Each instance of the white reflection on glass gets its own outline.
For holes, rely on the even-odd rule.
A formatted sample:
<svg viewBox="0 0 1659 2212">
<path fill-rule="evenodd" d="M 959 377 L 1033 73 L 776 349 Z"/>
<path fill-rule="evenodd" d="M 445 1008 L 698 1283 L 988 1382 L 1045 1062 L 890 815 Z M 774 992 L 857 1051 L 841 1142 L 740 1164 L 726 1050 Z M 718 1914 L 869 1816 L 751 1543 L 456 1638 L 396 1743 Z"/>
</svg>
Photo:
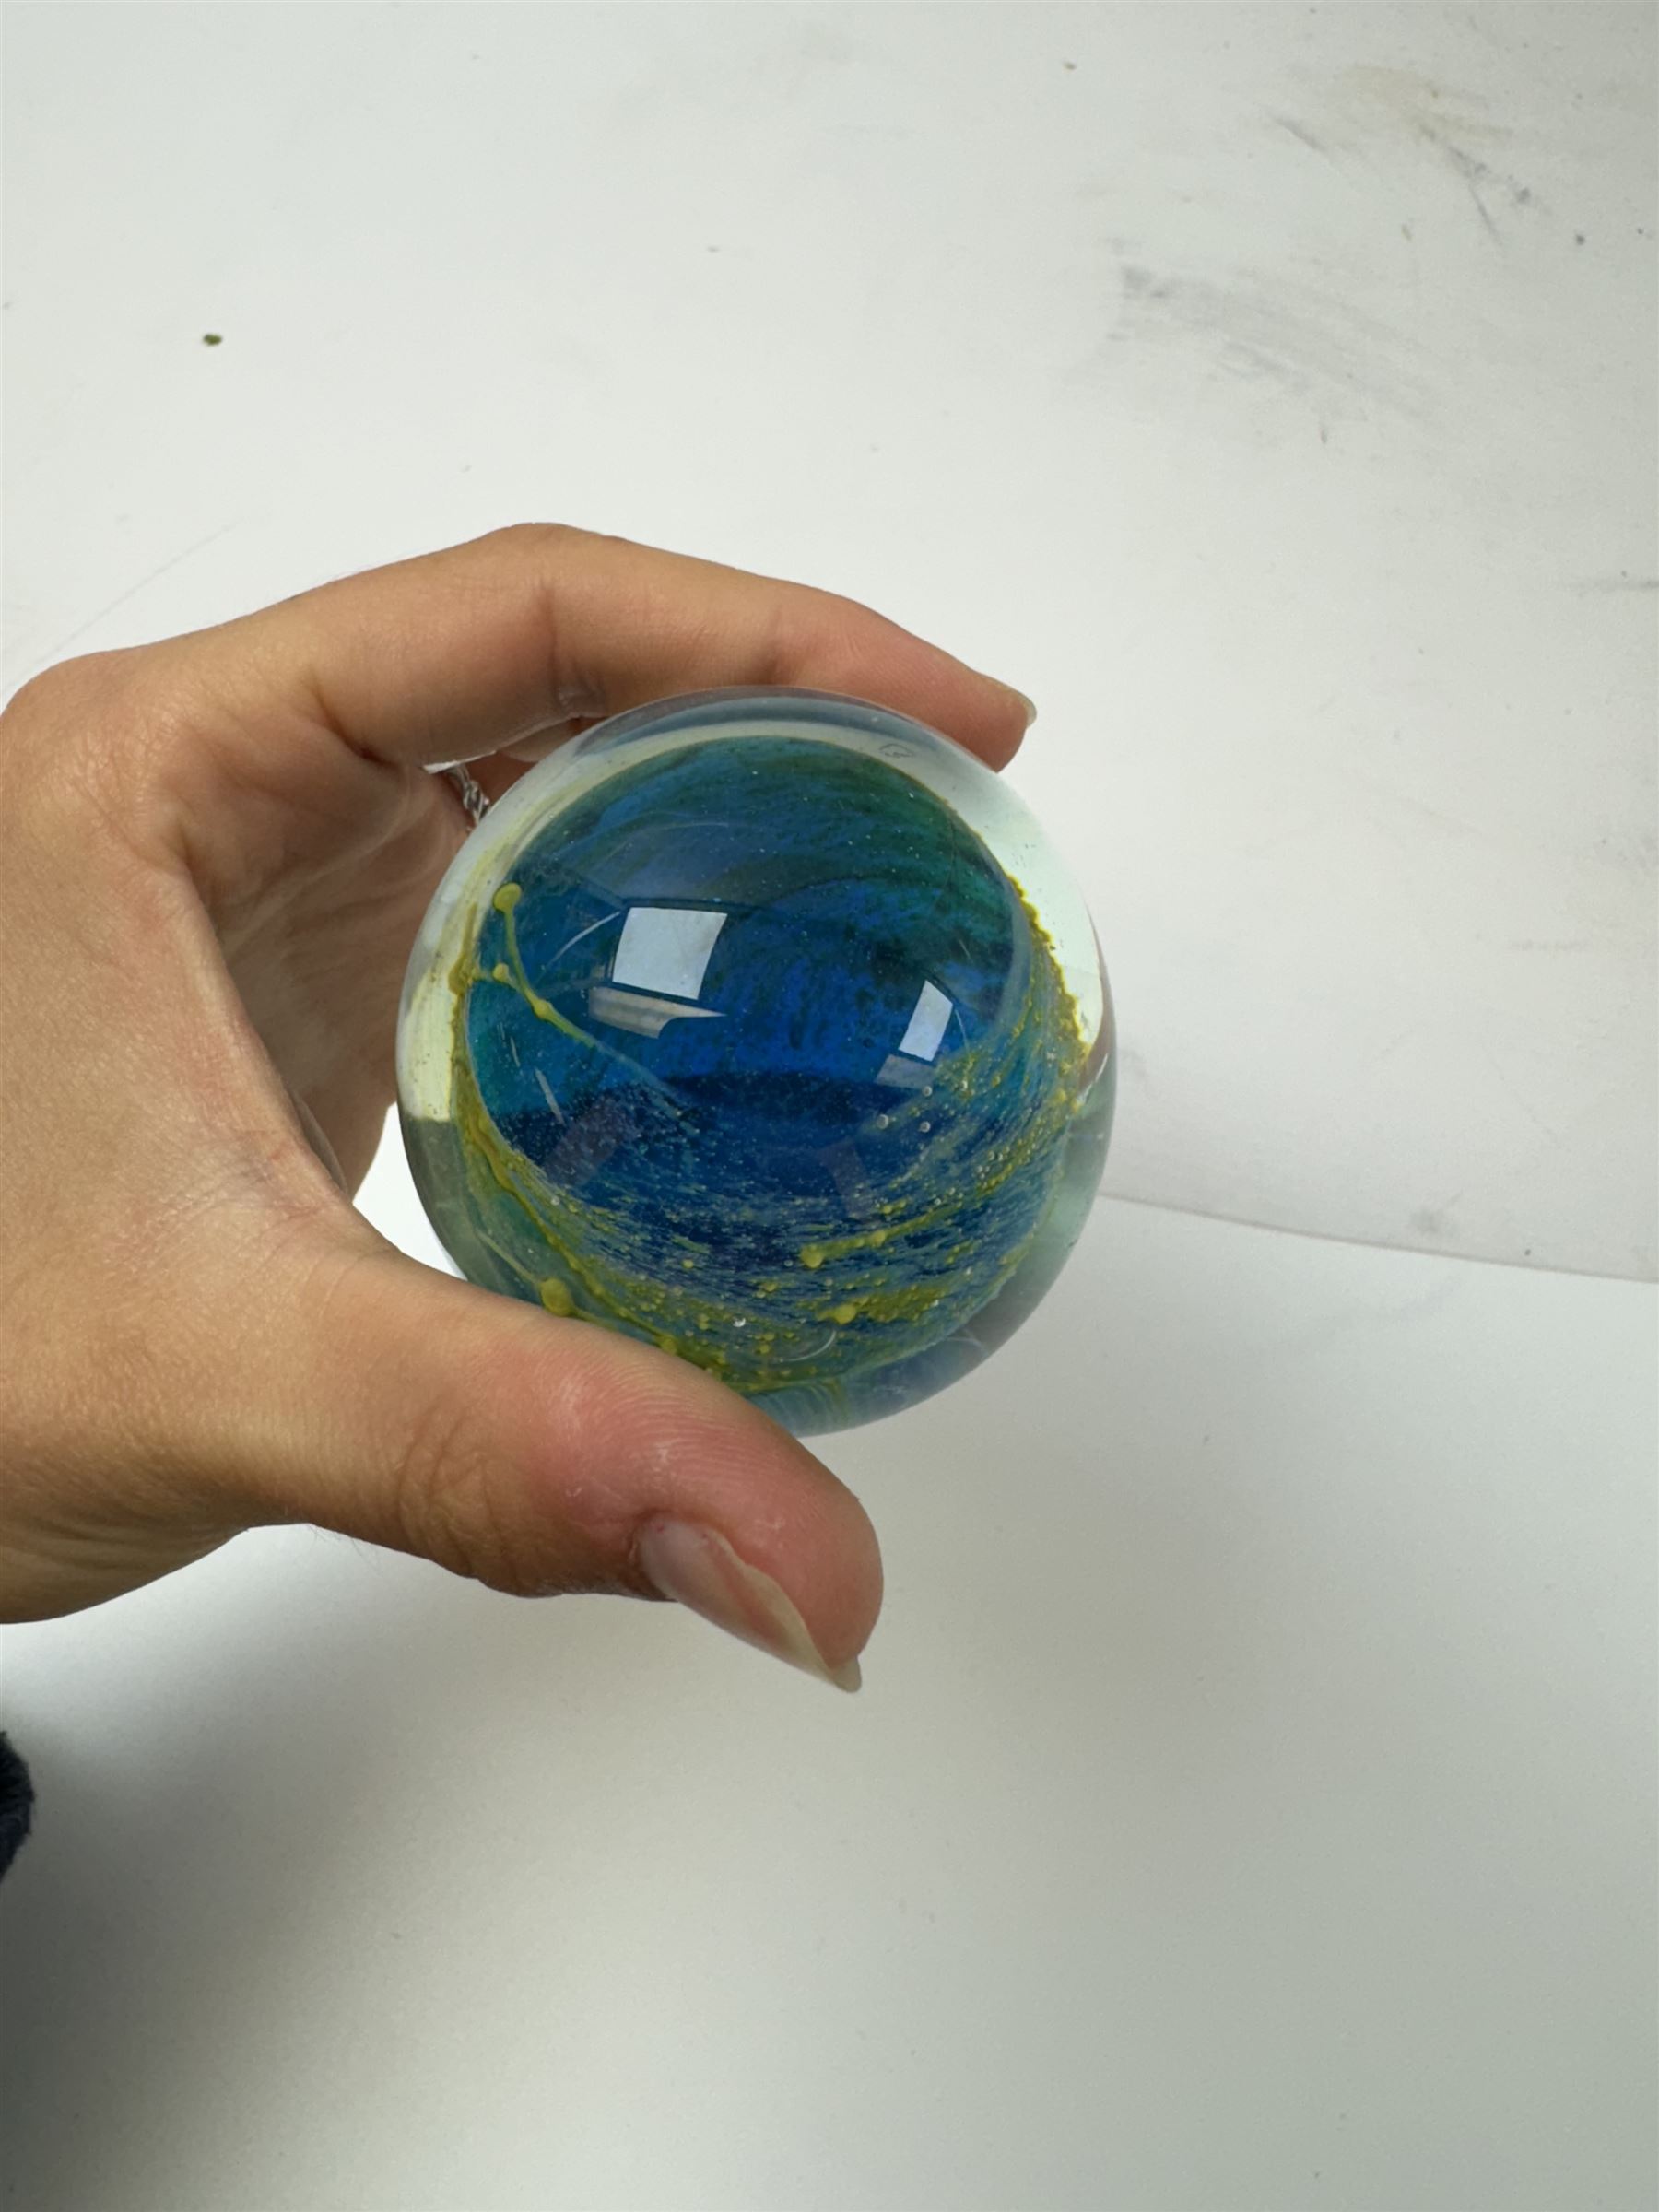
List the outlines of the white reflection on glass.
<svg viewBox="0 0 1659 2212">
<path fill-rule="evenodd" d="M 686 1003 L 698 998 L 714 946 L 728 915 L 720 910 L 637 906 L 628 911 L 613 959 L 609 983 L 590 988 L 589 1011 L 595 1022 L 654 1039 L 671 1020 L 681 1018 L 718 1018 L 717 1010 Z"/>
<path fill-rule="evenodd" d="M 924 982 L 908 1027 L 898 1049 L 903 1054 L 931 1063 L 935 1057 L 953 1009 L 951 1000 L 931 982 Z"/>
<path fill-rule="evenodd" d="M 637 906 L 628 912 L 611 965 L 612 982 L 642 991 L 695 1000 L 699 995 L 714 945 L 728 916 L 720 910 Z"/>
<path fill-rule="evenodd" d="M 889 1053 L 878 1072 L 877 1080 L 900 1088 L 919 1088 L 925 1085 L 955 1008 L 949 997 L 931 982 L 924 982 L 896 1053 Z"/>
</svg>

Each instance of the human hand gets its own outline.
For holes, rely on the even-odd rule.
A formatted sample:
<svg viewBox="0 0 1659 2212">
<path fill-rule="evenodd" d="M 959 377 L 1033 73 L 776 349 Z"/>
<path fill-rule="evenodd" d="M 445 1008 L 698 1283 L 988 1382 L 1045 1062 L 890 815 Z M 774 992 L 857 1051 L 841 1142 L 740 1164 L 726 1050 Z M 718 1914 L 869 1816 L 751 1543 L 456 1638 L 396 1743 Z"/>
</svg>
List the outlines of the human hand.
<svg viewBox="0 0 1659 2212">
<path fill-rule="evenodd" d="M 743 683 L 850 691 L 917 716 L 1003 766 L 1030 719 L 1024 700 L 856 606 L 830 595 L 561 528 L 525 526 L 319 589 L 210 631 L 63 664 L 23 688 L 0 717 L 0 1618 L 40 1618 L 89 1605 L 170 1571 L 254 1524 L 303 1520 L 417 1554 L 511 1593 L 606 1591 L 677 1597 L 738 1635 L 849 1686 L 880 1604 L 879 1551 L 860 1504 L 800 1443 L 705 1373 L 644 1345 L 496 1297 L 401 1256 L 349 1206 L 391 1102 L 398 987 L 419 918 L 468 827 L 453 789 L 425 767 L 463 759 L 489 796 L 587 722 L 676 692 Z"/>
</svg>

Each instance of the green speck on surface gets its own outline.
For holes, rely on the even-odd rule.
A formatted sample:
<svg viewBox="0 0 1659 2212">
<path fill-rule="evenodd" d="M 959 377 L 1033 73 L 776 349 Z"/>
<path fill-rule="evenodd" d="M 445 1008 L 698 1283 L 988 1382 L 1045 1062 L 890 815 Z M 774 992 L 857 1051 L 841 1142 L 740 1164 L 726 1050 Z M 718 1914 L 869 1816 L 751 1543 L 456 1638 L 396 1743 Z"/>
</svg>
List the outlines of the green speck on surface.
<svg viewBox="0 0 1659 2212">
<path fill-rule="evenodd" d="M 222 334 L 209 332 L 203 335 L 202 342 L 205 346 L 216 347 L 223 343 Z"/>
</svg>

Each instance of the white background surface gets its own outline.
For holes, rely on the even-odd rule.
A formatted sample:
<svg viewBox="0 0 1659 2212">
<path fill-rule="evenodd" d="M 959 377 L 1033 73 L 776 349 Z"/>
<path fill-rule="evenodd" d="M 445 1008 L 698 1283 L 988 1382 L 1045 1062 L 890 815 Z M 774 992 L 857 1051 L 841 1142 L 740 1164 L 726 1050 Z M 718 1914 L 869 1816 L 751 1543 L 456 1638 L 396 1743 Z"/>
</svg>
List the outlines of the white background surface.
<svg viewBox="0 0 1659 2212">
<path fill-rule="evenodd" d="M 1653 1272 L 1653 23 L 1647 8 L 1642 7 L 12 7 L 6 18 L 6 627 L 9 683 L 51 657 L 215 619 L 330 573 L 539 513 L 851 589 L 1037 695 L 1042 717 L 1016 774 L 1083 877 L 1113 968 L 1127 1051 L 1112 1190 L 1265 1228 L 1103 1203 L 1061 1293 L 987 1371 L 906 1419 L 830 1444 L 884 1532 L 891 1593 L 860 1700 L 839 1702 L 669 1613 L 596 1603 L 519 1607 L 321 1537 L 257 1536 L 151 1593 L 5 1641 L 5 1708 L 42 1785 L 41 1830 L 0 1896 L 9 2200 L 28 2212 L 312 2212 L 313 2207 L 1342 2207 L 1637 2210 L 1653 2203 L 1653 1315 L 1646 1287 L 1473 1264 L 1479 1256 L 1626 1278 Z M 392 1232 L 423 1241 L 401 1166 L 383 1155 L 367 1202 Z"/>
</svg>

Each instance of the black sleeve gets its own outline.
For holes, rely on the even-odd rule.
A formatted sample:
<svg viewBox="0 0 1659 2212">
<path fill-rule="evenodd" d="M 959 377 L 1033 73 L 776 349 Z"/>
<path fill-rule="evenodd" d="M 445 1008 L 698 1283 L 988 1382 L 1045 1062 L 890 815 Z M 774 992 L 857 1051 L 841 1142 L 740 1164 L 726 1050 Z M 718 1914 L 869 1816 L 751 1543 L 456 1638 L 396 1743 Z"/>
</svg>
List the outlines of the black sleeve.
<svg viewBox="0 0 1659 2212">
<path fill-rule="evenodd" d="M 0 1734 L 0 1877 L 4 1873 L 29 1834 L 32 1819 L 33 1790 L 27 1767 L 4 1734 Z"/>
</svg>

